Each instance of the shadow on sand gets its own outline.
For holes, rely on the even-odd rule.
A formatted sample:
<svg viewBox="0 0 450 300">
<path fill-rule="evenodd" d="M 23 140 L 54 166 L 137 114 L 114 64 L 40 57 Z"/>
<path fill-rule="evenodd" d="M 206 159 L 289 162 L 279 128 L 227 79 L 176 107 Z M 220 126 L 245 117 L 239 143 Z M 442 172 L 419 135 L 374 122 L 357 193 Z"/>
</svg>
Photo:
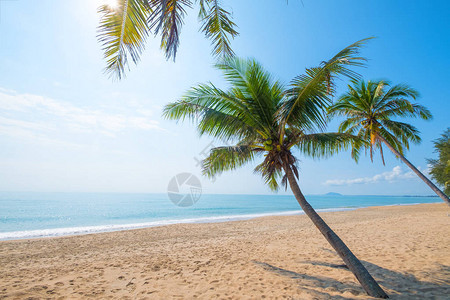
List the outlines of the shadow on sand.
<svg viewBox="0 0 450 300">
<path fill-rule="evenodd" d="M 450 266 L 440 265 L 435 265 L 435 269 L 430 269 L 423 272 L 427 277 L 427 280 L 418 280 L 414 275 L 390 270 L 368 262 L 361 261 L 378 282 L 386 291 L 391 299 L 449 299 L 450 291 Z M 340 282 L 332 278 L 321 276 L 313 276 L 292 271 L 274 266 L 264 262 L 256 261 L 252 262 L 262 267 L 266 270 L 288 278 L 297 280 L 300 288 L 312 296 L 321 299 L 348 299 L 346 295 L 332 295 L 327 292 L 338 292 L 343 294 L 348 292 L 355 296 L 367 296 L 365 292 L 360 285 L 356 283 Z M 342 269 L 342 272 L 350 272 L 346 266 L 316 261 L 305 261 L 302 263 L 319 266 Z M 320 291 L 316 290 L 320 286 Z"/>
</svg>

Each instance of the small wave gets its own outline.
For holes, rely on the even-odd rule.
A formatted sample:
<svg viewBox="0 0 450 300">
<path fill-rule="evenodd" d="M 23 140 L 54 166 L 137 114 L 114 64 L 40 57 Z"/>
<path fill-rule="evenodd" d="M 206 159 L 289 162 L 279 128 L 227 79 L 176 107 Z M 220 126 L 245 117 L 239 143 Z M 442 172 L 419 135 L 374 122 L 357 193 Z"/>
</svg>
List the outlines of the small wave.
<svg viewBox="0 0 450 300">
<path fill-rule="evenodd" d="M 234 221 L 253 219 L 253 218 L 271 216 L 284 216 L 305 214 L 302 210 L 296 210 L 294 211 L 275 212 L 252 214 L 234 215 L 230 215 L 207 217 L 192 218 L 169 220 L 161 220 L 148 222 L 129 224 L 120 224 L 106 225 L 90 226 L 63 228 L 46 229 L 8 232 L 0 232 L 0 240 L 25 239 L 51 237 L 88 234 L 104 232 L 108 232 L 126 230 L 153 227 L 171 225 L 175 224 L 196 223 L 208 223 Z M 328 209 L 319 209 L 315 211 L 322 212 L 345 211 L 357 209 L 355 208 L 330 208 Z"/>
<path fill-rule="evenodd" d="M 163 226 L 176 224 L 197 223 L 208 223 L 223 222 L 245 220 L 261 217 L 272 216 L 287 216 L 304 214 L 303 210 L 296 210 L 292 211 L 274 212 L 252 214 L 230 215 L 204 217 L 168 220 L 161 220 L 148 222 L 129 224 L 119 224 L 77 227 L 47 229 L 22 231 L 4 232 L 0 232 L 0 240 L 26 239 L 52 237 L 90 234 L 103 232 L 107 232 L 127 230 Z M 344 207 L 336 208 L 316 209 L 317 212 L 326 212 L 349 211 L 364 207 L 366 206 L 359 206 L 357 207 Z M 402 203 L 400 204 L 393 204 L 381 205 L 384 206 L 401 206 L 422 204 L 424 203 Z M 441 203 L 439 202 L 431 202 L 434 203 Z"/>
</svg>

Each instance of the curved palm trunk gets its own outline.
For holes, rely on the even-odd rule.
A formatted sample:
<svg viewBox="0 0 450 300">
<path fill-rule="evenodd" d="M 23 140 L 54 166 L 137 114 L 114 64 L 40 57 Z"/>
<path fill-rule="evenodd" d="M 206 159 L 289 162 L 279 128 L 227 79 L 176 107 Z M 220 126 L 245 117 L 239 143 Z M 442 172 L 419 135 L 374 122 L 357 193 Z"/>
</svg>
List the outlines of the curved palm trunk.
<svg viewBox="0 0 450 300">
<path fill-rule="evenodd" d="M 379 298 L 388 298 L 388 296 L 369 273 L 367 270 L 340 238 L 334 232 L 316 212 L 306 200 L 299 187 L 292 171 L 288 166 L 285 170 L 289 184 L 298 202 L 307 216 L 311 219 L 314 224 L 324 236 L 330 244 L 340 256 L 347 266 L 354 274 L 368 295 Z"/>
<path fill-rule="evenodd" d="M 377 138 L 381 140 L 389 149 L 407 165 L 415 172 L 417 176 L 423 180 L 443 201 L 450 205 L 450 201 L 448 197 L 435 185 L 426 177 L 411 163 L 385 140 L 384 138 L 377 134 Z"/>
</svg>

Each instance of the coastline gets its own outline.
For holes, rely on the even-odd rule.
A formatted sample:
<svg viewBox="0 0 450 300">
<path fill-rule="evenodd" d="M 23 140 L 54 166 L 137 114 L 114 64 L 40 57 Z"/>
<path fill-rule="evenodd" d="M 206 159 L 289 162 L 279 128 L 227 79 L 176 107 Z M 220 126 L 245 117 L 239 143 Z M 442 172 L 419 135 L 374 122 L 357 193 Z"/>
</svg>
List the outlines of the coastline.
<svg viewBox="0 0 450 300">
<path fill-rule="evenodd" d="M 151 221 L 142 223 L 120 224 L 114 224 L 91 226 L 84 226 L 60 228 L 54 228 L 22 231 L 0 232 L 0 243 L 4 241 L 20 240 L 61 237 L 103 233 L 158 227 L 179 224 L 188 224 L 226 222 L 230 222 L 246 220 L 257 218 L 276 216 L 285 216 L 302 215 L 305 213 L 301 210 L 288 211 L 233 215 L 213 216 L 209 216 L 193 218 Z M 398 206 L 419 205 L 424 203 L 401 203 L 397 204 L 391 204 L 379 206 L 365 206 L 345 207 L 329 208 L 315 209 L 319 213 L 332 212 L 349 211 L 367 208 L 371 208 L 389 206 Z M 427 204 L 437 204 L 441 201 L 436 202 Z"/>
<path fill-rule="evenodd" d="M 183 224 L 94 234 L 0 242 L 0 298 L 57 297 L 76 299 L 90 297 L 121 299 L 224 298 L 236 298 L 251 299 L 260 298 L 339 299 L 369 299 L 351 273 L 341 267 L 342 262 L 306 216 L 272 216 L 232 222 Z M 387 206 L 364 208 L 351 211 L 321 213 L 326 221 L 343 239 L 393 299 L 444 299 L 450 292 L 450 244 L 448 208 L 444 203 L 403 206 Z"/>
</svg>

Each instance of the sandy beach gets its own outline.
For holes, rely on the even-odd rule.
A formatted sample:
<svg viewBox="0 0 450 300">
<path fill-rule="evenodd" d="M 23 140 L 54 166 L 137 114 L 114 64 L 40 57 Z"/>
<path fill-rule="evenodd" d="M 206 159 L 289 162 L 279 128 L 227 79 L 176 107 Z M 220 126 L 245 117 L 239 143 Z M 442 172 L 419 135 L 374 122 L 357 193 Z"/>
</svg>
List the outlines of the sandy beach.
<svg viewBox="0 0 450 300">
<path fill-rule="evenodd" d="M 263 299 L 369 299 L 352 274 L 342 266 L 342 262 L 306 216 L 278 216 L 223 223 L 170 225 L 162 227 L 78 236 L 30 240 L 0 241 L 0 299 L 79 298 L 151 299 Z M 450 226 L 449 208 L 444 204 L 423 204 L 408 206 L 374 207 L 344 212 L 322 213 L 323 217 L 362 261 L 392 299 L 447 299 L 450 294 Z"/>
</svg>

